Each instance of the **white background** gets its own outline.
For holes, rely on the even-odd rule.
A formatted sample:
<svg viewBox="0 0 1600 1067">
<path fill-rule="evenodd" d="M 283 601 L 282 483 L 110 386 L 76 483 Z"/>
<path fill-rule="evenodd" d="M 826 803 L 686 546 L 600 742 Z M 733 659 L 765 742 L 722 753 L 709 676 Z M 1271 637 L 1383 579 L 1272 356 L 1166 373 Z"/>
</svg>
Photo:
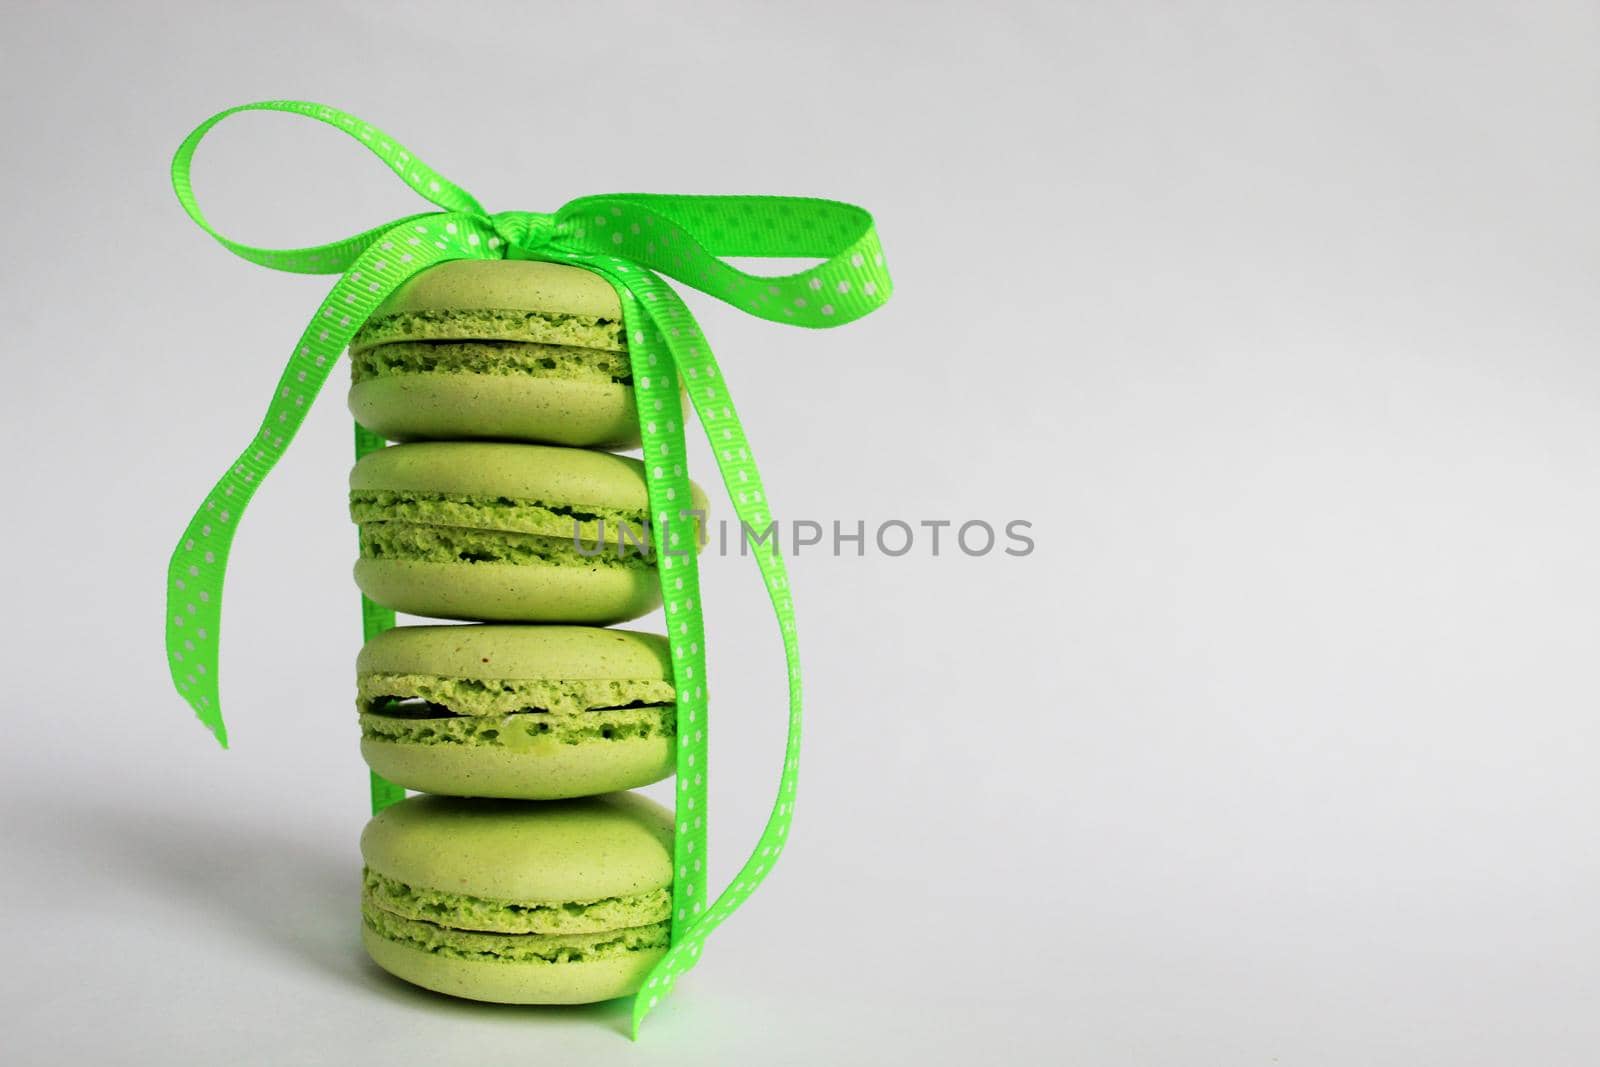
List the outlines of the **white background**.
<svg viewBox="0 0 1600 1067">
<path fill-rule="evenodd" d="M 1596 813 L 1600 259 L 1600 12 L 1583 3 L 501 4 L 51 4 L 11 2 L 0 12 L 4 355 L 6 742 L 0 746 L 0 989 L 7 1061 L 23 1063 L 590 1063 L 1589 1064 L 1600 1040 L 1600 873 Z M 411 990 L 365 962 L 357 941 L 358 852 L 367 794 L 350 699 L 359 631 L 343 485 L 351 446 L 341 370 L 241 526 L 227 592 L 222 687 L 235 747 L 219 752 L 168 687 L 160 642 L 165 558 L 192 509 L 252 432 L 293 341 L 330 280 L 268 273 L 231 257 L 188 223 L 168 189 L 169 154 L 194 125 L 223 106 L 279 96 L 332 102 L 380 125 L 498 211 L 615 190 L 803 194 L 850 199 L 875 211 L 899 290 L 886 309 L 843 330 L 784 330 L 689 294 L 738 398 L 780 518 L 1033 521 L 1038 548 L 1029 558 L 804 554 L 793 562 L 808 683 L 807 747 L 793 847 L 633 1046 L 622 1035 L 626 1003 L 562 1010 L 484 1007 Z M 246 116 L 221 127 L 198 155 L 195 186 L 218 226 L 251 244 L 309 245 L 423 208 L 383 167 L 331 129 L 281 116 Z M 782 759 L 782 656 L 751 562 L 705 558 L 713 706 L 713 868 L 723 881 L 757 836 Z"/>
</svg>

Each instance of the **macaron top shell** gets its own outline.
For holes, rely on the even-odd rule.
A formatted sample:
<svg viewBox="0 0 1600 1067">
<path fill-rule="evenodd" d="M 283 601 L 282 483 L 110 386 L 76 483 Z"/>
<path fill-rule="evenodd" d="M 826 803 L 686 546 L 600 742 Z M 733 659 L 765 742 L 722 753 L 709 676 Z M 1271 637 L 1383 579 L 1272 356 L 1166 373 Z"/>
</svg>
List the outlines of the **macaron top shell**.
<svg viewBox="0 0 1600 1067">
<path fill-rule="evenodd" d="M 369 322 L 393 315 L 423 312 L 493 310 L 516 310 L 549 314 L 589 316 L 609 320 L 621 320 L 622 310 L 614 288 L 598 274 L 578 267 L 532 260 L 454 260 L 420 271 L 403 283 L 373 312 Z"/>
<path fill-rule="evenodd" d="M 349 481 L 351 492 L 410 492 L 519 499 L 551 504 L 584 505 L 630 510 L 648 516 L 649 506 L 643 463 L 637 459 L 592 450 L 518 443 L 441 441 L 403 444 L 376 450 L 362 457 L 352 470 Z M 708 503 L 702 489 L 691 484 L 691 507 L 703 513 Z"/>
<path fill-rule="evenodd" d="M 467 679 L 638 680 L 673 680 L 673 673 L 668 642 L 663 636 L 623 629 L 554 625 L 483 625 L 467 626 L 405 626 L 384 631 L 367 642 L 358 655 L 357 672 L 364 674 L 425 674 Z"/>
<path fill-rule="evenodd" d="M 349 483 L 351 491 L 402 491 L 507 497 L 554 503 L 577 503 L 642 510 L 649 508 L 642 461 L 599 451 L 520 443 L 447 441 L 410 443 L 377 450 L 362 457 L 352 470 Z"/>
<path fill-rule="evenodd" d="M 636 793 L 615 793 L 572 800 L 529 802 L 417 795 L 383 810 L 369 822 L 361 837 L 361 851 L 368 869 L 409 886 L 509 902 L 585 902 L 650 893 L 672 884 L 672 817 L 663 807 Z"/>
</svg>

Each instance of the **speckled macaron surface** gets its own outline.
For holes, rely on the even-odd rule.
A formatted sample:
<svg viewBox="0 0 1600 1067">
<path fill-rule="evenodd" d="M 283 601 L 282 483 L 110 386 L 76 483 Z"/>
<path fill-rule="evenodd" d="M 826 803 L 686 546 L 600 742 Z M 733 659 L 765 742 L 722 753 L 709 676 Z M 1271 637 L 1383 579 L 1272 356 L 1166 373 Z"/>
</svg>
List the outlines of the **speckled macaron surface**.
<svg viewBox="0 0 1600 1067">
<path fill-rule="evenodd" d="M 564 622 L 608 624 L 639 617 L 660 603 L 643 465 L 637 460 L 598 451 L 501 442 L 426 442 L 391 446 L 363 456 L 350 475 L 350 511 L 360 530 L 360 556 L 355 569 L 356 583 L 371 600 L 398 611 L 437 618 L 507 622 Z M 696 485 L 686 506 L 705 514 L 706 497 Z"/>
<path fill-rule="evenodd" d="M 402 626 L 376 635 L 362 650 L 357 660 L 357 697 L 363 757 L 385 779 L 411 789 L 452 796 L 545 799 L 585 796 L 638 787 L 665 778 L 673 769 L 676 710 L 670 652 L 665 637 L 627 630 L 565 625 Z"/>
<path fill-rule="evenodd" d="M 507 1003 L 585 1003 L 631 994 L 667 949 L 670 931 L 672 840 L 671 814 L 641 795 L 622 793 L 564 801 L 469 800 L 416 795 L 377 814 L 362 833 L 364 944 L 377 964 L 406 981 L 453 996 Z"/>
<path fill-rule="evenodd" d="M 621 308 L 613 287 L 596 274 L 573 266 L 525 260 L 459 260 L 440 264 L 414 275 L 389 296 L 354 337 L 350 346 L 352 377 L 349 405 L 359 424 L 393 440 L 444 439 L 505 439 L 590 447 L 635 447 L 640 440 Z"/>
</svg>

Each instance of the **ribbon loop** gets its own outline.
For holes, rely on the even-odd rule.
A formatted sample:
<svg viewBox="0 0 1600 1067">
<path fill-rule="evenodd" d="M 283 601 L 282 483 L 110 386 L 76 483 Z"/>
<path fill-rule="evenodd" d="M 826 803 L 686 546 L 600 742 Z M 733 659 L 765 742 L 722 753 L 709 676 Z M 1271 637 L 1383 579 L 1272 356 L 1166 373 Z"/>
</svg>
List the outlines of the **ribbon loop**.
<svg viewBox="0 0 1600 1067">
<path fill-rule="evenodd" d="M 181 206 L 197 225 L 231 253 L 259 265 L 286 272 L 323 274 L 340 273 L 348 269 L 362 252 L 387 230 L 434 213 L 418 214 L 384 224 L 340 240 L 314 247 L 283 249 L 261 249 L 233 241 L 214 229 L 200 210 L 189 178 L 194 152 L 208 132 L 230 116 L 249 111 L 275 111 L 302 115 L 342 130 L 355 137 L 428 200 L 448 212 L 484 213 L 475 198 L 430 168 L 383 131 L 347 113 L 325 105 L 283 100 L 246 104 L 222 111 L 203 122 L 180 144 L 171 164 L 172 183 Z"/>
<path fill-rule="evenodd" d="M 865 315 L 888 299 L 892 287 L 870 213 L 854 205 L 823 199 L 765 196 L 685 196 L 650 194 L 609 194 L 572 200 L 557 216 L 566 243 L 585 252 L 617 256 L 668 276 L 769 321 L 816 328 L 838 326 Z M 824 262 L 789 275 L 765 276 L 741 271 L 723 260 L 722 256 L 769 258 L 817 258 Z"/>
</svg>

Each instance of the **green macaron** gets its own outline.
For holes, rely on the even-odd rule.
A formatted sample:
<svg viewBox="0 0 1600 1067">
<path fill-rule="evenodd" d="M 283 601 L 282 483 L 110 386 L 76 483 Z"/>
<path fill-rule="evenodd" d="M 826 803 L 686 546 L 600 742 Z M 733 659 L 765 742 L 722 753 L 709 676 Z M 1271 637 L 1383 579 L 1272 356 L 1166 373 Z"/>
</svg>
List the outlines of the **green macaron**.
<svg viewBox="0 0 1600 1067">
<path fill-rule="evenodd" d="M 350 510 L 360 529 L 360 557 L 354 570 L 357 584 L 375 603 L 413 615 L 494 622 L 564 622 L 608 624 L 639 617 L 661 603 L 654 545 L 650 544 L 649 501 L 641 461 L 598 451 L 501 442 L 424 442 L 387 447 L 365 455 L 350 475 Z M 703 515 L 707 501 L 697 485 L 687 506 Z M 669 546 L 670 551 L 697 551 L 699 545 Z"/>
<path fill-rule="evenodd" d="M 577 267 L 529 260 L 458 260 L 436 265 L 409 278 L 380 305 L 352 340 L 350 408 L 358 423 L 392 440 L 441 439 L 507 439 L 592 447 L 635 447 L 640 439 L 621 307 L 613 287 L 597 274 Z"/>
<path fill-rule="evenodd" d="M 362 735 L 361 750 L 369 766 L 386 779 L 410 789 L 451 796 L 543 799 L 585 796 L 638 787 L 661 779 L 673 772 L 676 711 L 670 651 L 665 637 L 627 630 L 572 626 L 483 624 L 398 627 L 376 635 L 362 648 L 357 661 L 357 699 Z"/>
<path fill-rule="evenodd" d="M 516 801 L 414 796 L 377 813 L 362 833 L 364 945 L 376 963 L 391 974 L 422 987 L 464 998 L 504 1003 L 572 1004 L 606 1000 L 635 992 L 669 945 L 672 877 L 672 827 L 670 814 L 642 795 L 619 793 L 564 801 Z"/>
</svg>

